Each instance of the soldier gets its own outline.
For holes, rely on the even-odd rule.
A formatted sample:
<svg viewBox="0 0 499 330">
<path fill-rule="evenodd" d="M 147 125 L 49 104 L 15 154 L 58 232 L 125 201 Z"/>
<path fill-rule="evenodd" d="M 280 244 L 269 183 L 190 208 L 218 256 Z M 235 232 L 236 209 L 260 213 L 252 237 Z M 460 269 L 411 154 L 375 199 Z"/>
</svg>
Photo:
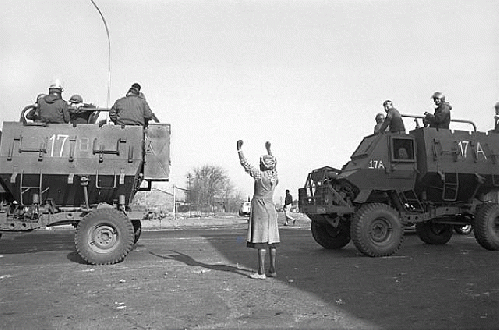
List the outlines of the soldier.
<svg viewBox="0 0 499 330">
<path fill-rule="evenodd" d="M 131 86 L 139 91 L 139 98 L 143 98 L 141 99 L 146 100 L 145 96 L 141 91 L 141 85 L 137 83 L 135 83 Z M 152 114 L 152 119 L 157 123 L 159 123 L 159 120 L 153 112 Z"/>
<path fill-rule="evenodd" d="M 140 125 L 145 127 L 149 119 L 152 119 L 152 112 L 145 98 L 140 97 L 140 85 L 135 83 L 131 86 L 126 95 L 126 96 L 116 101 L 110 110 L 109 115 L 110 118 L 113 123 L 119 125 Z"/>
<path fill-rule="evenodd" d="M 382 113 L 378 113 L 375 118 L 376 126 L 375 124 L 374 130 L 374 134 L 378 133 L 384 121 L 385 117 L 386 116 Z"/>
<path fill-rule="evenodd" d="M 95 112 L 91 109 L 95 109 L 95 105 L 91 104 L 84 103 L 82 97 L 77 94 L 71 96 L 69 100 L 69 105 L 68 109 L 70 113 L 71 119 L 71 124 L 83 124 L 94 123 L 96 118 L 94 120 Z"/>
<path fill-rule="evenodd" d="M 442 128 L 449 129 L 450 120 L 451 120 L 450 110 L 452 110 L 452 106 L 447 102 L 445 102 L 445 96 L 440 92 L 435 92 L 431 98 L 433 99 L 436 106 L 434 114 L 431 114 L 427 112 L 424 113 L 425 117 L 423 120 L 423 122 L 426 126 L 438 128 Z"/>
<path fill-rule="evenodd" d="M 237 143 L 237 149 L 240 162 L 244 169 L 254 180 L 254 195 L 251 202 L 251 212 L 248 226 L 247 247 L 258 249 L 258 272 L 249 276 L 254 279 L 265 279 L 265 261 L 266 249 L 269 249 L 270 261 L 270 265 L 267 276 L 276 277 L 276 248 L 280 241 L 277 220 L 277 214 L 273 200 L 273 195 L 275 188 L 278 183 L 278 178 L 276 168 L 276 160 L 271 151 L 271 144 L 267 141 L 265 145 L 268 154 L 261 157 L 259 169 L 248 163 L 241 149 L 244 141 L 240 140 Z"/>
<path fill-rule="evenodd" d="M 494 131 L 497 133 L 499 133 L 499 103 L 498 101 L 495 105 L 495 127 Z"/>
<path fill-rule="evenodd" d="M 383 101 L 383 106 L 387 114 L 381 126 L 376 134 L 384 133 L 387 127 L 391 133 L 405 133 L 405 127 L 401 116 L 398 110 L 393 107 L 392 101 L 388 100 Z"/>
<path fill-rule="evenodd" d="M 59 81 L 57 81 L 49 87 L 49 94 L 39 99 L 38 102 L 39 117 L 42 122 L 58 124 L 69 123 L 70 119 L 67 102 L 62 99 L 62 95 L 63 89 Z"/>
<path fill-rule="evenodd" d="M 39 107 L 38 103 L 40 99 L 46 96 L 46 94 L 39 94 L 36 99 L 35 103 L 31 105 L 26 106 L 24 109 L 24 111 L 30 111 L 26 114 L 26 118 L 33 121 L 38 122 L 40 121 L 39 111 Z"/>
</svg>

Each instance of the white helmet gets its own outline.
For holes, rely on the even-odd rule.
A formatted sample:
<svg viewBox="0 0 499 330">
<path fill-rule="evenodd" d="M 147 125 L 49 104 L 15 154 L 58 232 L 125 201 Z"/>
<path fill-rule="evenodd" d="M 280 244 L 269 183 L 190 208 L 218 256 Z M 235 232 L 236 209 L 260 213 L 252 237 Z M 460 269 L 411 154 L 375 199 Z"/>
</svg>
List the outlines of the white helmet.
<svg viewBox="0 0 499 330">
<path fill-rule="evenodd" d="M 63 91 L 63 88 L 60 80 L 58 79 L 57 79 L 50 85 L 49 89 L 49 93 L 51 90 L 61 92 Z"/>
</svg>

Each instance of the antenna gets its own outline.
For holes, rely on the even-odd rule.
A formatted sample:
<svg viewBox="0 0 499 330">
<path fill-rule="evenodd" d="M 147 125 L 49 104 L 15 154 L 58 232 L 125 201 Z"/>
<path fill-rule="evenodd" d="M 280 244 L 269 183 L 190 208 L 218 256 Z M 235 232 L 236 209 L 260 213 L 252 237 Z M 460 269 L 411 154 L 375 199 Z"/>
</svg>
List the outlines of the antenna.
<svg viewBox="0 0 499 330">
<path fill-rule="evenodd" d="M 97 5 L 94 0 L 90 0 L 98 12 L 104 24 L 107 36 L 108 42 L 108 86 L 107 95 L 106 108 L 109 108 L 110 99 L 110 95 L 111 75 L 111 51 L 110 36 L 109 31 L 106 20 L 105 19 L 101 11 Z"/>
</svg>

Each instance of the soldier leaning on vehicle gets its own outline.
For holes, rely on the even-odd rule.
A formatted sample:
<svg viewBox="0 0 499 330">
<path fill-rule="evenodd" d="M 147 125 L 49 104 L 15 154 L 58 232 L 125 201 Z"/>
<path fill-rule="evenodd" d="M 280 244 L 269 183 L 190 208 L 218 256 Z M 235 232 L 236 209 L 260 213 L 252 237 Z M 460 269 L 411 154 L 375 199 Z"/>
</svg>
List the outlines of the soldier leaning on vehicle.
<svg viewBox="0 0 499 330">
<path fill-rule="evenodd" d="M 387 127 L 388 127 L 389 132 L 394 133 L 405 133 L 405 127 L 401 116 L 398 110 L 393 106 L 392 101 L 388 100 L 383 101 L 383 106 L 387 114 L 381 126 L 376 134 L 384 133 Z"/>
<path fill-rule="evenodd" d="M 31 105 L 26 106 L 23 111 L 28 111 L 28 113 L 26 115 L 26 119 L 33 120 L 31 121 L 40 122 L 39 109 L 38 103 L 40 99 L 46 96 L 46 94 L 39 94 L 36 99 L 35 103 Z"/>
</svg>

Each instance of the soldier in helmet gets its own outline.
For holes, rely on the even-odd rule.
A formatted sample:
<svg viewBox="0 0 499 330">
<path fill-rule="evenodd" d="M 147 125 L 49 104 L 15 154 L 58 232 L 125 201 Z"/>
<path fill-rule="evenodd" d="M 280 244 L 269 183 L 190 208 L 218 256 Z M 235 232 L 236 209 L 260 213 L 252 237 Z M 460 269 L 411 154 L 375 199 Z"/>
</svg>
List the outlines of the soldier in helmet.
<svg viewBox="0 0 499 330">
<path fill-rule="evenodd" d="M 450 120 L 451 120 L 450 110 L 452 110 L 452 106 L 447 102 L 445 102 L 445 96 L 440 92 L 436 92 L 431 96 L 436 106 L 434 114 L 431 114 L 427 112 L 424 113 L 425 117 L 423 121 L 426 127 L 427 126 L 433 127 L 437 128 L 442 128 L 449 129 Z"/>
<path fill-rule="evenodd" d="M 95 105 L 91 104 L 84 103 L 81 95 L 75 94 L 70 97 L 69 102 L 69 107 L 68 107 L 71 117 L 71 124 L 86 124 L 95 122 L 94 118 L 95 114 Z"/>
<path fill-rule="evenodd" d="M 495 122 L 495 127 L 494 131 L 497 133 L 499 133 L 499 103 L 498 101 L 495 105 L 495 118 L 494 116 Z"/>
<path fill-rule="evenodd" d="M 25 117 L 30 120 L 37 122 L 41 121 L 40 120 L 39 111 L 39 100 L 47 95 L 45 94 L 38 94 L 38 95 L 34 104 L 26 106 L 24 109 L 25 112 L 28 111 Z"/>
<path fill-rule="evenodd" d="M 392 101 L 386 99 L 383 103 L 383 107 L 385 108 L 386 116 L 382 124 L 376 134 L 384 133 L 387 127 L 391 133 L 405 133 L 405 127 L 401 116 L 398 110 L 393 106 Z"/>
<path fill-rule="evenodd" d="M 70 119 L 67 102 L 62 99 L 62 93 L 63 89 L 60 83 L 56 81 L 56 83 L 52 84 L 49 88 L 49 94 L 43 97 L 38 100 L 38 111 L 39 117 L 42 122 L 58 124 L 69 123 Z"/>
</svg>

